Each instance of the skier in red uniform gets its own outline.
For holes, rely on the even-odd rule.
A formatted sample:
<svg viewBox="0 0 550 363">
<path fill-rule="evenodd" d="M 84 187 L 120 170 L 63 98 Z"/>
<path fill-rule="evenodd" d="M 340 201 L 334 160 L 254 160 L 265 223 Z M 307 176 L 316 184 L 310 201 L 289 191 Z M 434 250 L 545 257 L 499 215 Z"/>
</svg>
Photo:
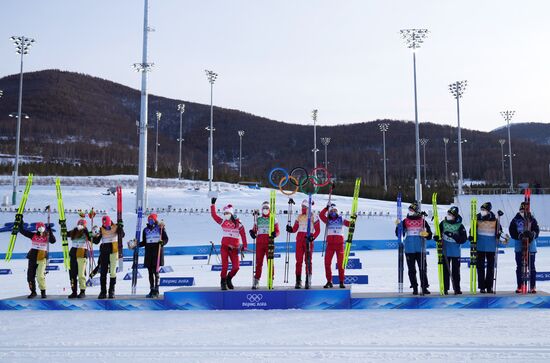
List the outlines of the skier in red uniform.
<svg viewBox="0 0 550 363">
<path fill-rule="evenodd" d="M 234 211 L 233 206 L 229 204 L 223 208 L 224 217 L 217 216 L 215 203 L 218 198 L 211 198 L 211 216 L 221 227 L 223 231 L 223 235 L 221 243 L 221 257 L 222 261 L 221 278 L 221 290 L 233 289 L 232 278 L 235 276 L 239 269 L 239 247 L 240 241 L 242 238 L 242 249 L 243 251 L 247 250 L 247 244 L 246 235 L 244 227 L 239 220 L 234 215 Z M 231 272 L 227 273 L 229 261 L 230 258 L 232 266 Z"/>
<path fill-rule="evenodd" d="M 306 274 L 309 275 L 308 281 L 311 285 L 311 272 L 310 268 L 312 267 L 311 258 L 314 246 L 313 242 L 318 236 L 320 232 L 320 223 L 318 217 L 312 213 L 310 229 L 309 243 L 310 259 L 309 264 L 305 257 L 306 247 L 307 232 L 308 216 L 308 207 L 309 203 L 308 200 L 303 200 L 301 207 L 301 214 L 297 217 L 293 226 L 287 225 L 286 230 L 290 233 L 297 233 L 296 240 L 296 281 L 295 288 L 299 290 L 302 286 L 301 281 L 302 264 L 306 261 Z M 305 288 L 308 289 L 310 286 L 306 284 Z M 312 200 L 312 206 L 314 204 Z"/>
<path fill-rule="evenodd" d="M 252 288 L 257 290 L 262 273 L 264 257 L 267 259 L 268 247 L 270 237 L 269 232 L 270 206 L 266 200 L 262 205 L 262 209 L 261 216 L 257 218 L 256 224 L 253 227 L 249 232 L 251 237 L 256 240 L 256 261 L 254 281 Z M 279 234 L 279 226 L 277 221 L 275 219 L 275 226 L 271 236 L 274 240 Z M 274 274 L 274 268 L 273 270 L 273 276 Z"/>
<path fill-rule="evenodd" d="M 335 204 L 330 204 L 321 211 L 320 218 L 327 226 L 327 236 L 325 258 L 325 271 L 327 282 L 323 288 L 332 288 L 332 272 L 331 265 L 334 254 L 336 254 L 340 288 L 345 288 L 344 282 L 345 276 L 345 271 L 342 265 L 344 258 L 344 244 L 343 227 L 349 227 L 350 223 L 349 220 L 345 219 L 339 214 Z"/>
</svg>

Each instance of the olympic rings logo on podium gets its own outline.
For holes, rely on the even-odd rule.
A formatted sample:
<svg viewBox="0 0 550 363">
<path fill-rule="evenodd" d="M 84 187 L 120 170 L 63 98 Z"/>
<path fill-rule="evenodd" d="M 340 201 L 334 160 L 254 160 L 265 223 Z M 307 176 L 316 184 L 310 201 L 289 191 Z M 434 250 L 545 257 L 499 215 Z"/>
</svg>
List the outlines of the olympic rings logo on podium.
<svg viewBox="0 0 550 363">
<path fill-rule="evenodd" d="M 260 302 L 263 298 L 263 295 L 261 294 L 247 294 L 247 300 L 252 303 L 256 303 Z"/>
<path fill-rule="evenodd" d="M 274 188 L 278 188 L 285 196 L 290 196 L 300 191 L 307 194 L 316 194 L 320 188 L 329 185 L 331 181 L 331 176 L 326 168 L 322 167 L 318 167 L 309 172 L 304 167 L 294 167 L 289 173 L 287 169 L 280 167 L 275 167 L 270 171 L 268 176 L 269 182 Z M 306 187 L 311 184 L 313 187 L 310 191 L 306 190 Z M 290 188 L 285 189 L 283 188 L 290 184 Z"/>
</svg>

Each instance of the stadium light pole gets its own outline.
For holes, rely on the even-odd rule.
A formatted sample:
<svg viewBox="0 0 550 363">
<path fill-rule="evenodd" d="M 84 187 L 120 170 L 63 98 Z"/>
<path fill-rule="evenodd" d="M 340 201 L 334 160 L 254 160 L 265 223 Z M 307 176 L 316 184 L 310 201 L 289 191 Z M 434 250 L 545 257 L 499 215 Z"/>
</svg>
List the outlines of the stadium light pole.
<svg viewBox="0 0 550 363">
<path fill-rule="evenodd" d="M 386 158 L 386 139 L 385 137 L 387 132 L 389 128 L 389 124 L 387 123 L 381 123 L 380 125 L 379 123 L 379 128 L 382 133 L 383 137 L 383 162 L 384 182 L 384 191 L 387 192 L 387 179 Z"/>
<path fill-rule="evenodd" d="M 138 180 L 136 195 L 136 210 L 140 208 L 144 210 L 147 208 L 147 191 L 146 187 L 147 171 L 147 145 L 148 111 L 147 73 L 150 72 L 154 64 L 147 62 L 148 38 L 148 33 L 155 30 L 148 26 L 148 0 L 144 0 L 143 42 L 142 51 L 142 63 L 133 63 L 133 67 L 136 71 L 141 73 L 141 87 L 140 110 L 139 133 L 139 153 Z"/>
<path fill-rule="evenodd" d="M 509 151 L 508 153 L 509 159 L 510 181 L 510 192 L 514 192 L 513 174 L 512 161 L 511 137 L 510 124 L 510 123 L 515 113 L 515 111 L 502 111 L 501 114 L 507 123 L 508 137 L 508 147 Z"/>
<path fill-rule="evenodd" d="M 420 143 L 423 148 L 423 160 L 424 178 L 424 185 L 427 185 L 426 163 L 426 145 L 429 141 L 429 139 L 427 138 L 421 138 L 420 141 Z"/>
<path fill-rule="evenodd" d="M 463 195 L 463 175 L 462 152 L 462 142 L 461 135 L 460 116 L 460 112 L 459 101 L 463 94 L 467 85 L 467 80 L 462 81 L 457 81 L 449 85 L 449 89 L 451 93 L 456 100 L 457 113 L 458 131 L 458 141 L 457 139 L 458 147 L 458 154 L 459 170 L 458 191 L 458 195 Z"/>
<path fill-rule="evenodd" d="M 313 125 L 314 125 L 313 129 L 314 133 L 313 137 L 314 139 L 314 146 L 312 151 L 314 155 L 314 168 L 317 168 L 317 152 L 319 151 L 316 145 L 316 124 L 318 111 L 317 109 L 313 109 L 312 112 Z"/>
<path fill-rule="evenodd" d="M 16 205 L 16 196 L 18 184 L 18 172 L 20 148 L 20 135 L 22 111 L 22 101 L 23 79 L 23 65 L 24 55 L 28 54 L 30 48 L 36 40 L 23 36 L 12 36 L 10 39 L 12 40 L 16 48 L 16 53 L 20 55 L 20 74 L 18 106 L 16 136 L 16 153 L 14 165 L 13 178 L 13 183 L 12 204 Z"/>
<path fill-rule="evenodd" d="M 443 138 L 444 146 L 445 167 L 445 180 L 447 184 L 449 183 L 448 174 L 448 162 L 447 151 L 447 147 L 449 140 L 449 138 L 445 138 L 447 137 Z"/>
<path fill-rule="evenodd" d="M 328 167 L 327 150 L 328 146 L 331 140 L 331 138 L 329 137 L 322 137 L 321 139 L 320 137 L 321 142 L 324 146 L 324 152 L 325 156 L 324 161 L 324 166 L 328 171 Z"/>
<path fill-rule="evenodd" d="M 155 170 L 155 174 L 157 174 L 158 170 L 158 157 L 159 137 L 159 124 L 162 114 L 160 111 L 156 111 L 156 136 L 155 155 L 155 166 L 154 164 Z"/>
<path fill-rule="evenodd" d="M 504 139 L 499 139 L 499 141 L 498 141 L 501 147 L 501 153 L 502 171 L 502 180 L 505 181 L 505 166 L 504 151 L 503 147 L 506 142 L 506 140 Z"/>
<path fill-rule="evenodd" d="M 181 180 L 182 168 L 182 144 L 183 140 L 182 135 L 182 120 L 183 114 L 185 111 L 185 104 L 182 103 L 177 105 L 177 109 L 179 112 L 180 116 L 180 120 L 179 137 L 177 140 L 179 144 L 179 152 L 178 171 L 178 179 Z"/>
<path fill-rule="evenodd" d="M 239 177 L 241 180 L 242 176 L 242 137 L 244 136 L 245 132 L 244 130 L 240 130 L 238 131 L 239 139 Z"/>
<path fill-rule="evenodd" d="M 213 130 L 214 132 L 213 123 L 213 86 L 218 76 L 218 74 L 210 70 L 205 70 L 206 75 L 211 87 L 211 96 L 210 119 L 210 125 L 208 129 L 209 131 L 209 152 L 208 159 L 209 167 L 208 165 L 209 183 L 209 193 L 213 192 L 212 191 L 213 169 Z"/>
<path fill-rule="evenodd" d="M 418 118 L 417 95 L 416 65 L 416 51 L 422 44 L 428 33 L 428 29 L 401 29 L 400 33 L 408 48 L 412 49 L 413 55 L 413 68 L 414 90 L 415 123 L 415 134 L 416 156 L 416 174 L 415 193 L 415 197 L 421 208 L 422 196 L 421 174 L 420 167 L 419 123 Z"/>
</svg>

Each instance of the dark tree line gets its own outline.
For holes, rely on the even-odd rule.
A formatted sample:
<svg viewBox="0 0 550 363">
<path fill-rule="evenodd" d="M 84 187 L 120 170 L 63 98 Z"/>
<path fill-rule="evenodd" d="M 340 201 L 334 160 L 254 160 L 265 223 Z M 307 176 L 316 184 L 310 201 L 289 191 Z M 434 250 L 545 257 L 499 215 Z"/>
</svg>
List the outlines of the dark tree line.
<svg viewBox="0 0 550 363">
<path fill-rule="evenodd" d="M 31 169 L 38 174 L 96 175 L 137 172 L 139 137 L 136 122 L 139 118 L 140 106 L 139 91 L 102 79 L 76 73 L 53 70 L 25 73 L 23 107 L 31 119 L 23 120 L 21 154 L 43 156 L 40 164 L 23 165 L 22 171 Z M 393 198 L 398 190 L 414 196 L 415 160 L 414 123 L 394 120 L 377 120 L 363 123 L 317 127 L 318 137 L 331 136 L 328 159 L 330 171 L 340 183 L 340 192 L 351 194 L 355 177 L 362 177 L 366 195 L 382 198 Z M 237 130 L 246 130 L 243 140 L 243 180 L 266 183 L 269 170 L 274 167 L 313 166 L 312 127 L 270 120 L 241 111 L 214 107 L 215 180 L 238 181 L 239 140 Z M 550 146 L 544 144 L 550 137 L 550 127 L 532 124 L 513 129 L 514 172 L 516 181 L 549 186 Z M 148 151 L 149 167 L 152 168 L 155 155 L 156 111 L 162 112 L 159 130 L 159 170 L 157 174 L 150 170 L 149 176 L 177 177 L 179 122 L 177 106 L 181 101 L 151 95 L 149 99 L 149 120 Z M 504 184 L 499 139 L 504 131 L 484 132 L 463 129 L 463 153 L 464 177 L 493 184 Z M 421 137 L 429 139 L 426 149 L 427 185 L 450 197 L 453 191 L 445 181 L 444 137 L 448 138 L 448 165 L 450 182 L 456 181 L 457 159 L 456 128 L 422 122 L 420 128 Z M 183 117 L 183 175 L 188 178 L 206 179 L 208 133 L 204 128 L 209 124 L 210 106 L 185 101 L 186 108 Z M 18 75 L 0 78 L 0 89 L 4 89 L 4 96 L 0 101 L 0 154 L 14 154 L 16 120 L 7 116 L 17 110 Z M 382 135 L 378 127 L 379 122 L 389 122 L 389 130 L 386 136 L 389 193 L 383 192 Z M 324 150 L 319 140 L 318 163 L 324 163 Z M 11 173 L 11 165 L 2 164 L 0 170 L 4 174 Z M 535 132 L 536 138 L 527 139 Z"/>
</svg>

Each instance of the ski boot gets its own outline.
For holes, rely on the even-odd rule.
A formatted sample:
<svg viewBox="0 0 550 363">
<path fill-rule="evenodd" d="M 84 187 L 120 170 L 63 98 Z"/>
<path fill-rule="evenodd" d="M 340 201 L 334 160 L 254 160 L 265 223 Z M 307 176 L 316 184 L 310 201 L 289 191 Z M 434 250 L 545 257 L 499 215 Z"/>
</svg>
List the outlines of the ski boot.
<svg viewBox="0 0 550 363">
<path fill-rule="evenodd" d="M 535 287 L 534 287 L 530 289 L 529 293 L 534 294 L 538 293 L 537 292 Z"/>
<path fill-rule="evenodd" d="M 448 295 L 448 290 L 444 290 L 444 295 Z"/>
<path fill-rule="evenodd" d="M 301 279 L 301 275 L 296 275 L 296 278 L 295 289 L 301 289 L 302 287 Z"/>
<path fill-rule="evenodd" d="M 494 294 L 494 292 L 492 288 L 487 288 L 487 293 L 490 294 Z"/>
<path fill-rule="evenodd" d="M 305 285 L 305 289 L 310 289 L 311 285 L 311 277 L 313 276 L 309 275 L 308 274 Z"/>
<path fill-rule="evenodd" d="M 461 290 L 458 290 L 454 291 L 454 294 L 457 295 L 461 295 L 462 293 L 462 291 Z"/>
<path fill-rule="evenodd" d="M 428 295 L 432 293 L 426 288 L 422 288 L 422 291 L 424 295 Z"/>
<path fill-rule="evenodd" d="M 223 291 L 227 290 L 227 282 L 226 278 L 221 278 L 221 290 L 225 290 Z"/>
<path fill-rule="evenodd" d="M 329 281 L 322 287 L 326 289 L 327 288 L 333 288 L 333 286 L 332 282 Z"/>
<path fill-rule="evenodd" d="M 78 299 L 82 299 L 86 297 L 85 290 L 82 290 L 81 288 L 80 292 L 77 297 Z"/>
<path fill-rule="evenodd" d="M 109 286 L 108 297 L 110 299 L 114 299 L 115 297 L 115 293 L 116 277 L 114 278 L 110 278 L 110 282 Z"/>
<path fill-rule="evenodd" d="M 515 292 L 517 294 L 522 294 L 522 292 L 523 292 L 521 287 L 520 287 L 516 289 Z"/>
<path fill-rule="evenodd" d="M 234 277 L 228 274 L 226 281 L 227 285 L 227 288 L 231 290 L 233 290 L 234 289 L 234 285 L 232 283 L 232 278 Z"/>
<path fill-rule="evenodd" d="M 418 295 L 418 288 L 419 287 L 415 286 L 413 288 L 413 295 Z"/>
<path fill-rule="evenodd" d="M 480 293 L 482 294 L 486 294 L 488 292 L 484 289 L 480 289 Z"/>
<path fill-rule="evenodd" d="M 67 297 L 70 299 L 78 298 L 77 297 L 77 290 L 76 281 L 72 279 L 71 280 L 71 285 L 72 293 Z"/>
<path fill-rule="evenodd" d="M 154 292 L 154 297 L 157 298 L 159 297 L 159 291 L 158 287 L 157 287 Z"/>
<path fill-rule="evenodd" d="M 153 298 L 155 297 L 154 288 L 151 288 L 149 294 L 148 294 L 144 297 L 149 298 Z"/>
<path fill-rule="evenodd" d="M 344 283 L 345 282 L 340 282 L 339 285 L 340 288 L 345 289 L 346 287 Z"/>
<path fill-rule="evenodd" d="M 255 290 L 259 288 L 259 279 L 254 278 L 254 280 L 253 284 L 252 289 Z"/>
<path fill-rule="evenodd" d="M 46 299 L 47 297 L 46 290 L 41 290 L 41 297 L 42 299 Z"/>
<path fill-rule="evenodd" d="M 31 292 L 27 297 L 28 299 L 32 299 L 36 297 L 37 296 L 35 283 L 33 282 L 29 282 L 29 288 Z"/>
</svg>

